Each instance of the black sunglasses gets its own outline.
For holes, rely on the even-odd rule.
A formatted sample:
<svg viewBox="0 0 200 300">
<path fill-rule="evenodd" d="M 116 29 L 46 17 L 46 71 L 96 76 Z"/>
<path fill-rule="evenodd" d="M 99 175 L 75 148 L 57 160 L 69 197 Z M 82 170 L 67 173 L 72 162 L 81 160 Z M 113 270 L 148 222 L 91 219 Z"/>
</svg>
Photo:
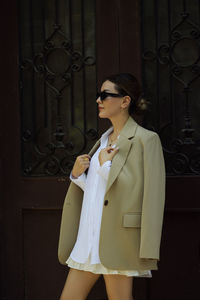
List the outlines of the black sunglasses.
<svg viewBox="0 0 200 300">
<path fill-rule="evenodd" d="M 103 91 L 104 92 L 97 93 L 96 95 L 96 99 L 98 99 L 100 97 L 101 100 L 105 100 L 108 96 L 114 97 L 118 98 L 116 97 L 123 97 L 123 95 L 114 93 L 111 93 Z"/>
</svg>

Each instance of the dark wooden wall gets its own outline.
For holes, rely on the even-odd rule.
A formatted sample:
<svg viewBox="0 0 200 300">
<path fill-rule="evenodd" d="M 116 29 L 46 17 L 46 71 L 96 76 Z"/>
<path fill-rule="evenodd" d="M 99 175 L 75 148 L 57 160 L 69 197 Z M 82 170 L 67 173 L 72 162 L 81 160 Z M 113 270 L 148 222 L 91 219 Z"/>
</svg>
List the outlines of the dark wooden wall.
<svg viewBox="0 0 200 300">
<path fill-rule="evenodd" d="M 59 264 L 57 258 L 57 247 L 62 206 L 69 182 L 65 175 L 32 177 L 22 175 L 21 142 L 21 120 L 19 86 L 19 38 L 18 1 L 8 1 L 2 3 L 1 8 L 0 26 L 2 45 L 0 50 L 1 54 L 1 87 L 0 136 L 1 140 L 0 155 L 0 189 L 1 197 L 0 210 L 1 238 L 1 299 L 9 300 L 13 299 L 22 300 L 58 299 L 67 274 L 67 268 Z M 200 223 L 199 188 L 199 175 L 172 174 L 167 177 L 166 206 L 161 247 L 161 260 L 159 264 L 159 270 L 153 273 L 153 279 L 135 279 L 133 292 L 136 300 L 178 300 L 198 300 L 200 296 L 199 287 L 200 246 L 199 233 Z M 97 84 L 99 89 L 104 76 L 116 72 L 132 72 L 142 81 L 144 73 L 143 64 L 143 48 L 141 30 L 142 20 L 141 1 L 137 0 L 131 1 L 114 0 L 108 1 L 96 0 L 96 64 Z M 88 299 L 107 299 L 103 281 L 101 278 L 92 291 Z M 153 117 L 146 124 L 161 133 L 160 128 L 155 126 L 154 121 L 160 114 L 158 105 L 154 104 Z M 108 125 L 107 121 L 98 123 L 98 131 L 100 135 Z M 165 147 L 165 142 L 169 144 L 170 137 L 166 138 L 162 135 L 162 142 Z M 177 101 L 177 105 L 182 112 L 182 103 Z M 150 98 L 154 103 L 154 97 Z M 197 132 L 199 127 L 196 125 Z"/>
</svg>

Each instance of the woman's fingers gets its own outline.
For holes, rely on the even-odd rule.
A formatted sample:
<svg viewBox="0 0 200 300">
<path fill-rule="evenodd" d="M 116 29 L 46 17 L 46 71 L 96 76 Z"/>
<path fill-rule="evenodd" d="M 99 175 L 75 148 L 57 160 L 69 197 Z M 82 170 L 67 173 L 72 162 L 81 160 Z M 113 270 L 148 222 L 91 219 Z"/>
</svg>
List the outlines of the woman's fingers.
<svg viewBox="0 0 200 300">
<path fill-rule="evenodd" d="M 80 162 L 86 162 L 90 161 L 90 156 L 86 154 L 86 155 L 77 156 L 79 157 L 76 159 Z"/>
<path fill-rule="evenodd" d="M 85 167 L 89 167 L 90 163 L 90 156 L 86 154 L 87 155 L 82 155 L 81 160 L 81 165 Z"/>
<path fill-rule="evenodd" d="M 112 146 L 107 146 L 107 147 L 103 149 L 108 150 L 114 149 L 114 147 Z"/>
<path fill-rule="evenodd" d="M 82 167 L 85 167 L 83 168 L 88 167 L 89 167 L 90 164 L 88 163 L 82 163 Z"/>
<path fill-rule="evenodd" d="M 117 148 L 113 148 L 112 151 L 111 149 L 109 153 L 111 158 L 113 158 L 115 154 L 119 151 L 119 147 L 115 147 Z"/>
<path fill-rule="evenodd" d="M 86 165 L 90 163 L 90 162 L 89 158 L 82 158 L 81 160 L 81 164 L 82 164 Z"/>
<path fill-rule="evenodd" d="M 81 155 L 80 157 L 86 160 L 87 159 L 88 160 L 89 158 L 89 161 L 91 157 L 87 154 L 83 154 L 85 155 Z"/>
<path fill-rule="evenodd" d="M 107 149 L 106 147 L 106 151 L 109 153 L 112 153 L 114 151 L 115 154 L 119 149 L 119 147 L 114 148 L 116 147 L 109 147 Z"/>
<path fill-rule="evenodd" d="M 82 154 L 84 155 L 77 156 L 76 160 L 73 167 L 73 170 L 72 170 L 75 177 L 77 177 L 81 175 L 89 166 L 90 165 L 90 161 L 91 157 L 87 154 Z"/>
</svg>

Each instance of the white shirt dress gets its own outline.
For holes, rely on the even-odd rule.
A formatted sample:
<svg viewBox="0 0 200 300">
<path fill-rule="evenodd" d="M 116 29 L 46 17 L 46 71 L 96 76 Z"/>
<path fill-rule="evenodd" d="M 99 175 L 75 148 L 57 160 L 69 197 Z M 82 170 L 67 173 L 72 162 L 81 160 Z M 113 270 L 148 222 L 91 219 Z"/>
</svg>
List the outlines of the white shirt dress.
<svg viewBox="0 0 200 300">
<path fill-rule="evenodd" d="M 84 191 L 82 208 L 81 213 L 78 233 L 76 242 L 70 255 L 66 262 L 69 267 L 81 270 L 92 272 L 96 274 L 118 274 L 130 276 L 145 277 L 152 277 L 151 270 L 112 270 L 107 268 L 101 264 L 99 256 L 99 242 L 101 222 L 103 207 L 103 202 L 110 169 L 112 162 L 109 160 L 100 166 L 98 156 L 101 149 L 107 147 L 109 134 L 113 131 L 113 127 L 111 127 L 101 136 L 100 145 L 96 152 L 93 155 L 90 161 L 90 165 L 86 176 L 85 172 L 76 179 L 70 173 L 70 179 Z"/>
</svg>

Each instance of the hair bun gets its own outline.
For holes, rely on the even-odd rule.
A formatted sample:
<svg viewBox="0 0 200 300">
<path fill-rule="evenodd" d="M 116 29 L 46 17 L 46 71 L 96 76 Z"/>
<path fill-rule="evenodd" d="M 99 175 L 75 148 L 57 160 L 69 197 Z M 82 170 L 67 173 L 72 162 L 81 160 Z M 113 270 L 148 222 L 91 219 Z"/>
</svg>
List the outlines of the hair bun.
<svg viewBox="0 0 200 300">
<path fill-rule="evenodd" d="M 144 112 L 144 111 L 148 110 L 150 103 L 150 102 L 145 99 L 143 97 L 139 99 L 137 103 L 137 107 L 139 110 Z"/>
</svg>

